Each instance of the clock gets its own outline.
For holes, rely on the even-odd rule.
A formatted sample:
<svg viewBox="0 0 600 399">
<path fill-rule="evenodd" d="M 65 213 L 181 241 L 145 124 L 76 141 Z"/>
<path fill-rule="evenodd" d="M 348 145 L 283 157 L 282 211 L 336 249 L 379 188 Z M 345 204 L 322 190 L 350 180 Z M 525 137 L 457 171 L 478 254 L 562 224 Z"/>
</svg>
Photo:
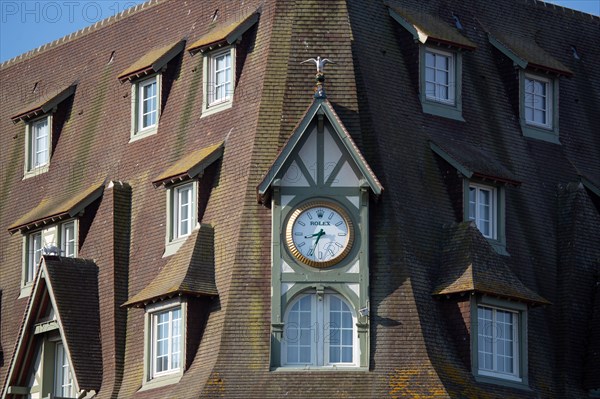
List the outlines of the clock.
<svg viewBox="0 0 600 399">
<path fill-rule="evenodd" d="M 352 247 L 354 236 L 352 221 L 345 210 L 337 204 L 327 201 L 316 201 L 303 204 L 293 211 L 287 223 L 286 230 L 286 243 L 291 254 L 301 262 L 307 265 L 320 268 L 332 266 L 341 261 L 349 252 Z"/>
</svg>

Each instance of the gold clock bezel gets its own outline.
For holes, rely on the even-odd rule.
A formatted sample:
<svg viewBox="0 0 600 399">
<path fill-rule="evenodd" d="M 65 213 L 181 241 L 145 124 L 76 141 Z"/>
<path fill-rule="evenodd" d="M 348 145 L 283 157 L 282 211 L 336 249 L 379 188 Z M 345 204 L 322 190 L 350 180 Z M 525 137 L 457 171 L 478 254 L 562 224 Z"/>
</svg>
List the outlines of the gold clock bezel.
<svg viewBox="0 0 600 399">
<path fill-rule="evenodd" d="M 288 220 L 286 227 L 286 239 L 287 247 L 292 256 L 304 264 L 312 267 L 321 268 L 326 268 L 337 264 L 345 258 L 352 248 L 354 239 L 354 227 L 351 219 L 345 209 L 335 203 L 327 201 L 311 201 L 301 205 L 294 210 Z M 343 251 L 333 258 L 327 261 L 321 262 L 309 259 L 303 255 L 296 247 L 293 241 L 293 236 L 292 232 L 294 224 L 300 214 L 309 209 L 318 207 L 322 207 L 331 209 L 338 213 L 345 222 L 348 228 L 348 232 L 346 242 L 346 246 Z"/>
</svg>

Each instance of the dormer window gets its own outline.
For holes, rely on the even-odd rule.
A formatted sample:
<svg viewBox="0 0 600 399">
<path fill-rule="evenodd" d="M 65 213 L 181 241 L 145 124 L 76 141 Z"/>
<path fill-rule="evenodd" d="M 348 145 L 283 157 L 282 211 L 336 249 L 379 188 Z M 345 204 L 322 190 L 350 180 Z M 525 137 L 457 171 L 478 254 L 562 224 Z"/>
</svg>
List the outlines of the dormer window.
<svg viewBox="0 0 600 399">
<path fill-rule="evenodd" d="M 59 121 L 55 121 L 55 114 L 61 103 L 72 96 L 75 92 L 76 86 L 73 85 L 49 92 L 44 92 L 42 89 L 37 95 L 43 99 L 35 101 L 10 118 L 15 123 L 22 121 L 25 123 L 25 146 L 24 169 L 24 179 L 35 176 L 48 171 L 49 166 L 52 154 L 53 144 L 57 141 L 55 136 L 61 132 L 53 132 L 53 127 L 60 126 L 64 121 L 62 120 L 64 113 L 60 112 L 58 117 Z"/>
<path fill-rule="evenodd" d="M 231 48 L 223 51 L 219 51 L 214 54 L 208 56 L 207 100 L 209 107 L 215 106 L 226 101 L 230 101 L 233 95 L 233 88 L 234 84 L 233 79 L 233 66 L 232 61 L 234 58 L 234 50 Z"/>
<path fill-rule="evenodd" d="M 523 104 L 526 124 L 548 129 L 552 129 L 553 125 L 553 94 L 552 81 L 548 78 L 525 74 L 524 81 L 524 86 L 523 90 L 524 94 Z"/>
<path fill-rule="evenodd" d="M 434 101 L 451 105 L 455 105 L 455 90 L 456 86 L 455 63 L 456 57 L 453 53 L 441 51 L 426 47 L 424 56 L 425 58 L 425 95 L 427 100 Z"/>
<path fill-rule="evenodd" d="M 498 235 L 496 221 L 498 212 L 497 205 L 498 201 L 497 200 L 496 188 L 490 186 L 486 186 L 474 184 L 470 184 L 469 187 L 468 219 L 475 222 L 478 228 L 484 237 L 491 239 L 496 239 Z"/>
<path fill-rule="evenodd" d="M 163 76 L 169 62 L 181 53 L 185 45 L 185 40 L 178 43 L 152 50 L 144 55 L 117 77 L 123 83 L 127 81 L 131 81 L 131 130 L 130 141 L 134 141 L 157 133 L 162 104 L 162 96 Z"/>
</svg>

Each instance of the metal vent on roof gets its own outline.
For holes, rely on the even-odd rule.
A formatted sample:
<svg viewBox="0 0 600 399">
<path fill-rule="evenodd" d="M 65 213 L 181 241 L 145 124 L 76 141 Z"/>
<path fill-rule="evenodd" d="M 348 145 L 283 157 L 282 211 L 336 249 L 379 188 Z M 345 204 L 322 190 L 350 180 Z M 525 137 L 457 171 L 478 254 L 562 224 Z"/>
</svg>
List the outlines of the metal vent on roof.
<svg viewBox="0 0 600 399">
<path fill-rule="evenodd" d="M 216 9 L 212 17 L 212 22 L 215 22 L 217 20 L 218 16 L 219 9 Z"/>
<path fill-rule="evenodd" d="M 575 46 L 571 46 L 572 52 L 573 52 L 573 56 L 576 60 L 580 60 L 580 57 Z"/>
<path fill-rule="evenodd" d="M 108 64 L 111 64 L 112 63 L 114 59 L 115 51 L 112 51 L 109 58 Z"/>
</svg>

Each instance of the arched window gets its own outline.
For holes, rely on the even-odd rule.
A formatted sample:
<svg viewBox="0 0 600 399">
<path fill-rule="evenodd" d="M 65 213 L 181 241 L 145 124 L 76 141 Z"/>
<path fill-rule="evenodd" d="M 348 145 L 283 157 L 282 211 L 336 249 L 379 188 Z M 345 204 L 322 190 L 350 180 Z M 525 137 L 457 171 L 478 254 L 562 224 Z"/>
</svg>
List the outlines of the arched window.
<svg viewBox="0 0 600 399">
<path fill-rule="evenodd" d="M 284 333 L 282 343 L 282 365 L 287 366 L 358 366 L 358 343 L 356 325 L 356 317 L 347 301 L 340 295 L 327 292 L 320 297 L 314 293 L 301 295 L 289 304 L 284 319 Z"/>
</svg>

